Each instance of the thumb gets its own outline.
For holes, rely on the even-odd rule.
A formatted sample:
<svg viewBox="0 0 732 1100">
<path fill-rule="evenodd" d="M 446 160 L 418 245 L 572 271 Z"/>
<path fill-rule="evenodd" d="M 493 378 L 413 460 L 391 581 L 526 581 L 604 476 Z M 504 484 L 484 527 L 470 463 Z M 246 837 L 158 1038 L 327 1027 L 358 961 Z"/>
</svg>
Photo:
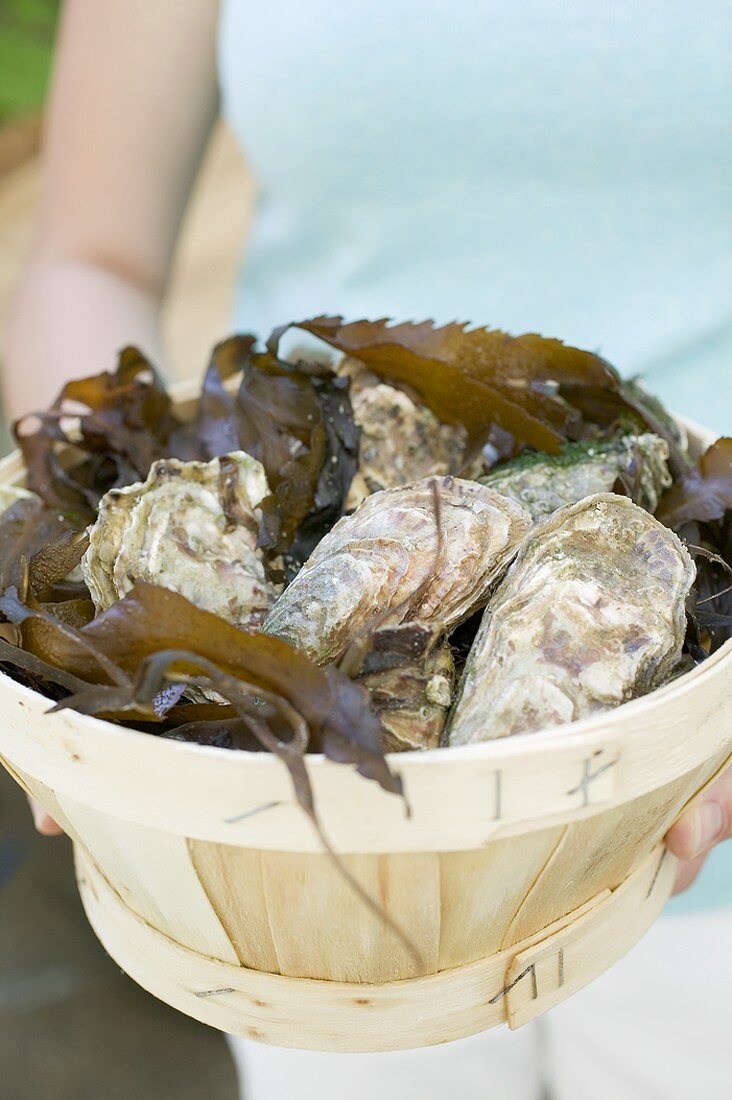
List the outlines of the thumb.
<svg viewBox="0 0 732 1100">
<path fill-rule="evenodd" d="M 732 767 L 728 767 L 718 779 L 682 814 L 669 831 L 666 838 L 667 844 L 672 853 L 682 860 L 694 860 L 705 854 L 716 844 L 732 835 Z"/>
</svg>

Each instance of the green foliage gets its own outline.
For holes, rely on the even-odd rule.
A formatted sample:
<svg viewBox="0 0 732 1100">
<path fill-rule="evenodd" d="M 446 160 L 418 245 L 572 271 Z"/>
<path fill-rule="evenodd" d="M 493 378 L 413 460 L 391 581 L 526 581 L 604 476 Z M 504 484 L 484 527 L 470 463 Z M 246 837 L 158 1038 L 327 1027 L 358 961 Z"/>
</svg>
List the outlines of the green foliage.
<svg viewBox="0 0 732 1100">
<path fill-rule="evenodd" d="M 54 36 L 60 0 L 4 0 L 0 9 L 0 125 L 17 117 L 37 110 L 43 102 L 50 70 Z"/>
</svg>

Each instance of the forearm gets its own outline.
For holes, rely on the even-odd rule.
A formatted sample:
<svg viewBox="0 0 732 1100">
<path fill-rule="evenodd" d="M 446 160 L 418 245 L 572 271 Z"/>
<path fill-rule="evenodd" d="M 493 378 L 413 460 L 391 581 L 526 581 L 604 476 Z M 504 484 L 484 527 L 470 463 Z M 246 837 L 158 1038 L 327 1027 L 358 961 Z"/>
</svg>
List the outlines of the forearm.
<svg viewBox="0 0 732 1100">
<path fill-rule="evenodd" d="M 182 215 L 216 112 L 217 95 L 215 65 L 218 0 L 64 0 L 43 148 L 39 219 L 36 244 L 13 303 L 3 365 L 3 387 L 8 417 L 47 405 L 65 380 L 113 368 L 117 349 L 133 342 L 160 364 L 157 330 L 158 305 L 165 291 Z"/>
<path fill-rule="evenodd" d="M 149 289 L 101 264 L 72 259 L 60 260 L 37 256 L 29 265 L 17 290 L 11 312 L 4 359 L 3 383 L 5 415 L 10 419 L 47 406 L 68 379 L 114 369 L 118 349 L 131 343 L 140 347 L 156 365 L 163 366 L 158 330 L 159 307 L 156 295 Z"/>
</svg>

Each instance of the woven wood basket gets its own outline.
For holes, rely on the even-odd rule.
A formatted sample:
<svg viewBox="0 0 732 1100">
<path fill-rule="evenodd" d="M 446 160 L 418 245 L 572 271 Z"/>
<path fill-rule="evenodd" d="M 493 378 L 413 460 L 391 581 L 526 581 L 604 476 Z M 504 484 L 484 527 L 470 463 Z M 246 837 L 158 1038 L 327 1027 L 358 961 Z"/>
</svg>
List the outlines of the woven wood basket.
<svg viewBox="0 0 732 1100">
<path fill-rule="evenodd" d="M 657 916 L 671 892 L 676 866 L 661 839 L 680 811 L 727 763 L 732 753 L 732 641 L 705 663 L 659 691 L 608 714 L 561 729 L 472 746 L 394 756 L 411 808 L 343 766 L 312 756 L 308 765 L 323 826 L 348 868 L 420 950 L 420 964 L 388 926 L 364 905 L 323 852 L 311 825 L 294 802 L 288 775 L 274 757 L 166 741 L 68 711 L 47 715 L 49 701 L 0 674 L 0 752 L 7 769 L 73 837 L 80 893 L 90 922 L 110 955 L 146 990 L 192 1017 L 226 1031 L 285 1046 L 334 1051 L 384 1051 L 450 1041 L 505 1022 L 517 1028 L 597 977 L 636 942 Z M 15 454 L 0 464 L 0 484 L 22 481 L 22 464 Z M 708 433 L 696 430 L 697 444 L 708 442 Z"/>
</svg>

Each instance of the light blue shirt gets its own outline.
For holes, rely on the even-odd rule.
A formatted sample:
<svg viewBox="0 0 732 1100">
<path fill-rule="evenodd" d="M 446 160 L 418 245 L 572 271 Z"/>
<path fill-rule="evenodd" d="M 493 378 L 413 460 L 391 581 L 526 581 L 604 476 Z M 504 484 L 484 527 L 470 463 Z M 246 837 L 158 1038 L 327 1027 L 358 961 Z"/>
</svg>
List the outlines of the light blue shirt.
<svg viewBox="0 0 732 1100">
<path fill-rule="evenodd" d="M 536 331 L 600 351 L 625 373 L 641 373 L 671 407 L 722 432 L 732 433 L 732 7 L 728 0 L 583 0 L 391 0 L 387 5 L 364 0 L 224 0 L 219 34 L 223 106 L 260 185 L 257 213 L 236 298 L 236 327 L 266 335 L 276 324 L 325 312 L 361 317 L 461 319 L 519 332 Z M 732 902 L 731 845 L 715 859 L 686 904 Z"/>
</svg>

